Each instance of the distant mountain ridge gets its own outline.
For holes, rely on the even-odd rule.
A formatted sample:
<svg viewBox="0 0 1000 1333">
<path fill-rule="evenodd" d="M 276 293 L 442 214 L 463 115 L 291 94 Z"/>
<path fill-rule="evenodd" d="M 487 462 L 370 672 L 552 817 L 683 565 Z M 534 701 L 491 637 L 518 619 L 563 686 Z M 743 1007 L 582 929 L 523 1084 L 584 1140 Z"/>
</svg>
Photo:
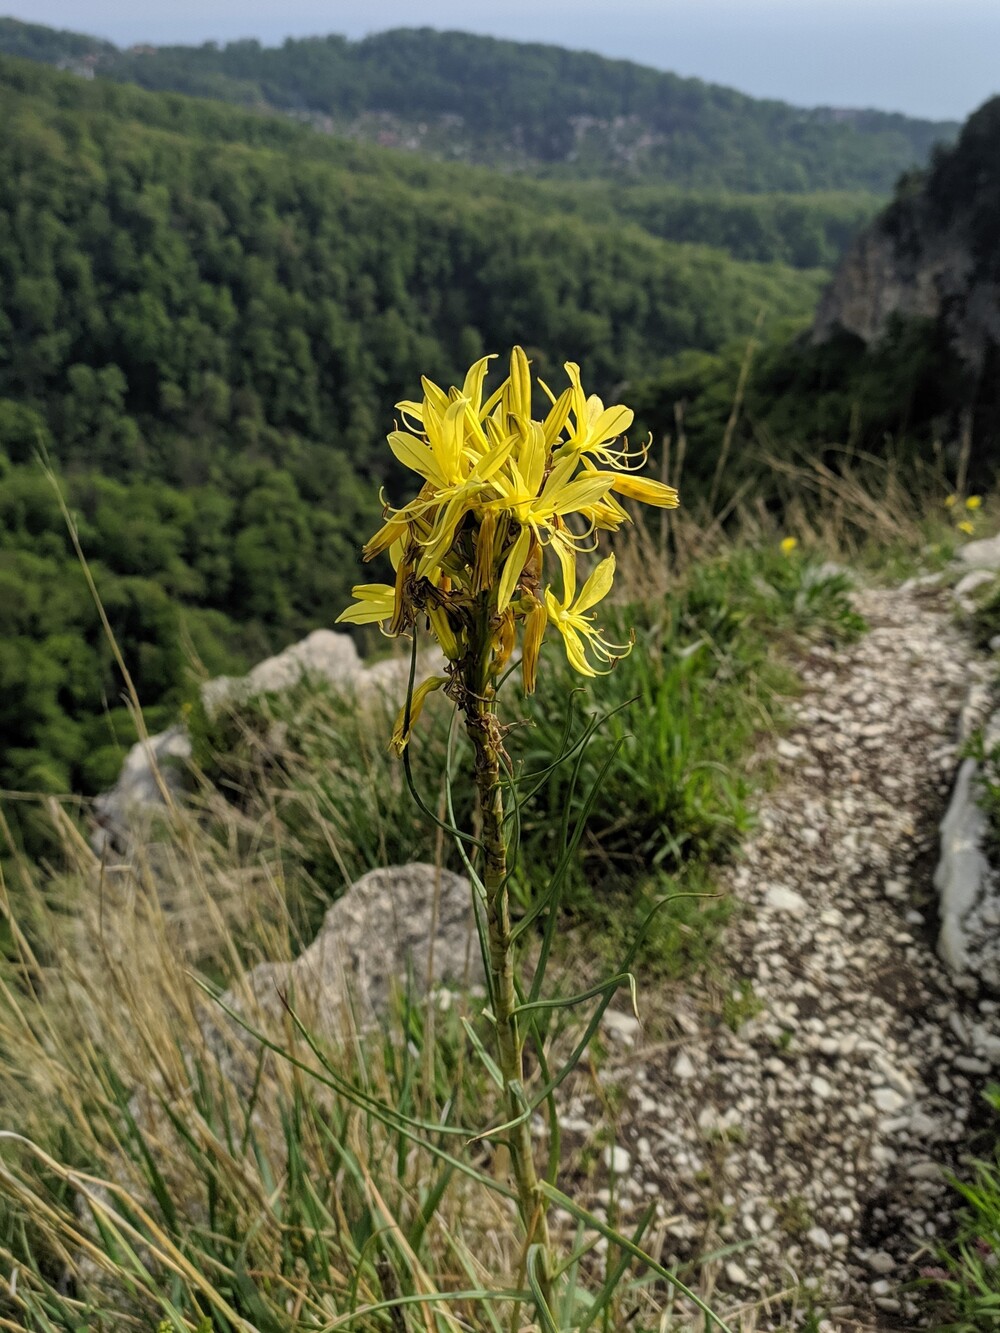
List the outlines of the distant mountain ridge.
<svg viewBox="0 0 1000 1333">
<path fill-rule="evenodd" d="M 424 28 L 391 30 L 354 43 L 337 35 L 288 41 L 272 49 L 252 40 L 219 45 L 117 48 L 106 41 L 0 18 L 0 52 L 61 65 L 77 73 L 281 111 L 324 130 L 445 158 L 551 175 L 667 181 L 677 185 L 756 192 L 861 189 L 887 193 L 902 172 L 926 162 L 934 143 L 953 139 L 958 125 L 876 111 L 826 108 L 800 109 L 780 102 L 759 100 L 726 88 L 589 53 Z"/>
</svg>

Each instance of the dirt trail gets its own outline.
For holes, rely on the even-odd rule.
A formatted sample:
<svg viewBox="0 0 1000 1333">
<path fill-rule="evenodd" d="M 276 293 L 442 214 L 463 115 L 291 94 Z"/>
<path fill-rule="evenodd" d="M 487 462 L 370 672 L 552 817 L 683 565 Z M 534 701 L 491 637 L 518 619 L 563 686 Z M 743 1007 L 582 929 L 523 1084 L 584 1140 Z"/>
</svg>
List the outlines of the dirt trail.
<svg viewBox="0 0 1000 1333">
<path fill-rule="evenodd" d="M 922 1328 L 921 1308 L 902 1285 L 934 1260 L 934 1238 L 949 1226 L 953 1199 L 941 1173 L 965 1148 L 983 1084 L 1000 1063 L 1000 1005 L 957 988 L 934 952 L 936 924 L 932 884 L 938 830 L 955 768 L 958 717 L 971 687 L 987 671 L 956 627 L 951 594 L 919 588 L 860 592 L 857 601 L 871 629 L 855 646 L 813 650 L 803 663 L 804 695 L 795 704 L 796 725 L 779 747 L 780 781 L 760 805 L 758 827 L 722 886 L 746 906 L 723 940 L 725 971 L 745 985 L 723 1005 L 702 990 L 669 997 L 667 1039 L 651 1044 L 625 1014 L 610 1020 L 611 1054 L 599 1077 L 625 1096 L 614 1163 L 623 1213 L 652 1197 L 662 1204 L 664 1253 L 682 1260 L 721 1246 L 748 1242 L 713 1265 L 714 1300 L 720 1310 L 746 1309 L 744 1329 L 775 1330 L 799 1326 L 809 1306 L 803 1290 L 814 1288 L 823 1331 Z M 571 1131 L 598 1119 L 593 1099 L 582 1086 L 566 1114 Z M 607 1206 L 606 1189 L 593 1202 Z"/>
</svg>

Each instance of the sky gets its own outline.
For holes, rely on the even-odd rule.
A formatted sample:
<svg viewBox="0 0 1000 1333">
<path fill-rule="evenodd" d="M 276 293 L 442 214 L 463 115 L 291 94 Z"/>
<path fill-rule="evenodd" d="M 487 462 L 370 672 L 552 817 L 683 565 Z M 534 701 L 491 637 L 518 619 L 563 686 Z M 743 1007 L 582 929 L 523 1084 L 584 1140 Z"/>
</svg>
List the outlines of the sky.
<svg viewBox="0 0 1000 1333">
<path fill-rule="evenodd" d="M 875 107 L 933 119 L 960 119 L 1000 89 L 1000 0 L 499 0 L 487 4 L 464 0 L 207 0 L 23 0 L 0 0 L 0 10 L 14 17 L 105 37 L 117 43 L 195 43 L 256 37 L 270 46 L 288 37 L 337 32 L 356 38 L 397 25 L 455 28 L 517 40 L 548 42 L 623 58 L 805 106 Z"/>
</svg>

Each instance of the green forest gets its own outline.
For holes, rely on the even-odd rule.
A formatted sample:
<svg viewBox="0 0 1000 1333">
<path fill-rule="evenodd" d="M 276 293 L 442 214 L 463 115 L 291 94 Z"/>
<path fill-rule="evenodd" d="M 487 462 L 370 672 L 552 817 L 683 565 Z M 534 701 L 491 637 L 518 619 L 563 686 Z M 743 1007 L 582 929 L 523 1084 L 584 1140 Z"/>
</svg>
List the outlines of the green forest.
<svg viewBox="0 0 1000 1333">
<path fill-rule="evenodd" d="M 137 47 L 124 52 L 103 41 L 6 19 L 0 21 L 0 51 L 49 62 L 86 60 L 100 78 L 281 111 L 326 129 L 415 148 L 439 156 L 566 177 L 614 177 L 745 192 L 839 190 L 889 191 L 902 171 L 924 162 L 934 143 L 953 138 L 958 126 L 876 111 L 806 110 L 750 97 L 723 87 L 584 52 L 424 28 L 391 30 L 353 43 L 338 35 L 294 40 L 270 49 L 253 40 L 193 47 Z"/>
<path fill-rule="evenodd" d="M 153 725 L 166 720 L 195 689 L 192 660 L 205 675 L 238 670 L 334 618 L 358 574 L 358 536 L 376 517 L 379 487 L 397 483 L 381 446 L 396 401 L 411 394 L 422 372 L 448 383 L 478 356 L 522 341 L 543 377 L 571 356 L 602 395 L 627 386 L 643 431 L 670 434 L 678 401 L 687 409 L 689 494 L 711 478 L 749 338 L 761 343 L 734 442 L 733 478 L 752 472 L 764 436 L 800 441 L 845 437 L 863 397 L 868 436 L 932 418 L 947 397 L 951 364 L 934 331 L 902 330 L 876 366 L 850 343 L 818 350 L 799 340 L 832 265 L 880 204 L 879 195 L 855 189 L 735 194 L 695 167 L 697 190 L 662 181 L 546 180 L 360 143 L 266 112 L 54 70 L 51 61 L 93 51 L 87 41 L 3 20 L 0 43 L 35 59 L 0 56 L 0 774 L 2 789 L 91 793 L 110 783 L 134 734 L 115 667 L 46 463 L 78 523 L 80 542 Z M 431 41 L 433 34 L 389 34 L 392 42 Z M 498 70 L 505 70 L 506 44 L 494 44 Z"/>
<path fill-rule="evenodd" d="M 411 174 L 395 172 L 400 155 L 348 144 L 339 162 L 333 144 L 304 128 L 211 104 L 78 78 L 5 57 L 0 66 L 0 436 L 0 568 L 3 635 L 0 786 L 17 790 L 95 790 L 112 778 L 132 730 L 117 701 L 120 688 L 52 487 L 39 470 L 39 455 L 55 466 L 79 522 L 81 540 L 145 705 L 168 709 L 190 688 L 187 662 L 192 648 L 209 672 L 237 668 L 334 617 L 357 574 L 357 531 L 372 522 L 384 473 L 380 440 L 392 423 L 392 403 L 411 393 L 422 372 L 448 381 L 481 352 L 525 341 L 543 374 L 573 355 L 596 387 L 651 374 L 667 355 L 694 347 L 710 352 L 747 337 L 762 309 L 775 319 L 808 315 L 822 279 L 819 272 L 735 261 L 717 249 L 669 243 L 638 226 L 558 208 L 545 189 L 511 203 L 507 182 L 459 190 L 459 170 L 406 159 Z"/>
</svg>

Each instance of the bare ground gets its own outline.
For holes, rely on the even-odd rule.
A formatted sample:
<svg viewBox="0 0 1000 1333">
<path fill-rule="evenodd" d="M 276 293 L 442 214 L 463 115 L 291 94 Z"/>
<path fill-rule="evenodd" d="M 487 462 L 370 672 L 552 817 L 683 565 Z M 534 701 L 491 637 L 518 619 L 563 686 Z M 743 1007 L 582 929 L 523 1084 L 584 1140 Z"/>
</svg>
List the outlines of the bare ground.
<svg viewBox="0 0 1000 1333">
<path fill-rule="evenodd" d="M 953 1225 L 954 1196 L 943 1174 L 966 1153 L 983 1086 L 1000 1062 L 1000 1005 L 950 977 L 934 952 L 936 924 L 932 882 L 938 830 L 955 768 L 959 714 L 985 670 L 956 626 L 950 595 L 918 587 L 858 594 L 871 631 L 849 648 L 814 648 L 801 664 L 805 691 L 795 705 L 795 726 L 779 746 L 780 780 L 760 804 L 757 830 L 720 885 L 743 905 L 723 942 L 722 972 L 736 987 L 727 999 L 710 980 L 643 999 L 646 1028 L 620 1013 L 606 1026 L 611 1053 L 593 1082 L 581 1081 L 566 1109 L 566 1129 L 582 1143 L 608 1099 L 618 1108 L 617 1151 L 599 1147 L 591 1203 L 631 1217 L 651 1198 L 657 1201 L 659 1223 L 653 1239 L 665 1258 L 684 1263 L 713 1250 L 735 1246 L 700 1272 L 701 1290 L 747 1331 L 796 1328 L 814 1308 L 823 1331 L 924 1329 L 933 1323 L 928 1302 L 911 1281 L 935 1262 L 935 1244 Z"/>
</svg>

